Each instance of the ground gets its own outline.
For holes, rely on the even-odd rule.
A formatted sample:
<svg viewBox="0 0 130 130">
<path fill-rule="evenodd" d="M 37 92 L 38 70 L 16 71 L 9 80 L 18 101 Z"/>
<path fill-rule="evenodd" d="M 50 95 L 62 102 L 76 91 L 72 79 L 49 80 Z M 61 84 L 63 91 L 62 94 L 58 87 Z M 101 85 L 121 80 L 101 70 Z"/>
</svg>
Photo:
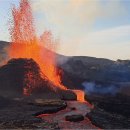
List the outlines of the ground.
<svg viewBox="0 0 130 130">
<path fill-rule="evenodd" d="M 86 102 L 82 103 L 77 101 L 67 101 L 67 102 L 60 100 L 50 100 L 36 99 L 35 101 L 31 102 L 19 99 L 11 100 L 4 98 L 1 97 L 0 100 L 0 129 L 5 129 L 12 128 L 10 129 L 22 128 L 27 129 L 25 128 L 33 129 L 31 128 L 54 129 L 66 129 L 70 128 L 77 129 L 83 129 L 90 128 L 88 129 L 96 128 L 87 117 L 85 117 L 86 113 L 90 112 L 90 108 L 91 109 Z M 68 115 L 77 115 L 75 114 L 80 114 L 84 116 L 85 118 L 84 120 L 80 122 L 71 122 L 65 121 L 65 116 Z M 74 109 L 75 107 L 75 111 Z"/>
</svg>

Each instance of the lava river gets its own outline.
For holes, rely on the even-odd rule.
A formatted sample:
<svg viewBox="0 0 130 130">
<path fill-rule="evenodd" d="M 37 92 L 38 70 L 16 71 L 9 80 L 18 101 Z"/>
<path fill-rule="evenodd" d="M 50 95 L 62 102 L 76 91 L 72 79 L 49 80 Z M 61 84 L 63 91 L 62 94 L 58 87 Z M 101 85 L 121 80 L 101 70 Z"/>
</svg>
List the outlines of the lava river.
<svg viewBox="0 0 130 130">
<path fill-rule="evenodd" d="M 67 108 L 56 113 L 52 114 L 42 114 L 36 117 L 42 118 L 45 121 L 52 123 L 58 123 L 59 128 L 62 129 L 99 129 L 98 127 L 94 126 L 91 122 L 85 115 L 91 111 L 91 108 L 87 102 L 73 101 L 67 101 Z M 79 122 L 74 122 L 66 121 L 65 118 L 66 116 L 71 115 L 78 115 L 80 114 L 84 116 L 84 120 Z M 73 111 L 72 108 L 75 108 Z"/>
</svg>

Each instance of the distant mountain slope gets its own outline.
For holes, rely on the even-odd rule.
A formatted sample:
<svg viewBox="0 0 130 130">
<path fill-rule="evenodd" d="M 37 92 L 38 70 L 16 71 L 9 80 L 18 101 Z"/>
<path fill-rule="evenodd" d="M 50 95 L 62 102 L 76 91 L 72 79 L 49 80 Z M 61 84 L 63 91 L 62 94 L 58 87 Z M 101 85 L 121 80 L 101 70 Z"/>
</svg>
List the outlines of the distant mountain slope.
<svg viewBox="0 0 130 130">
<path fill-rule="evenodd" d="M 120 60 L 114 61 L 106 59 L 90 57 L 74 56 L 76 57 L 71 57 L 67 62 L 61 65 L 61 66 L 65 71 L 69 73 L 85 80 L 91 80 L 98 81 L 117 82 L 129 82 L 130 80 L 130 61 L 128 60 Z"/>
<path fill-rule="evenodd" d="M 130 86 L 130 60 L 119 60 L 115 61 L 107 59 L 101 58 L 90 57 L 84 56 L 72 56 L 70 57 L 57 54 L 56 53 L 57 64 L 63 71 L 63 75 L 62 79 L 64 84 L 70 88 L 79 88 L 83 89 L 83 87 L 82 83 L 87 81 L 88 82 L 95 82 L 96 84 L 100 84 L 104 85 L 108 84 L 112 84 L 120 86 L 121 85 Z M 6 56 L 5 46 L 6 48 L 9 44 L 8 42 L 0 41 L 0 50 L 1 62 L 7 55 Z M 125 83 L 127 84 L 124 84 Z"/>
<path fill-rule="evenodd" d="M 1 41 L 0 42 L 0 64 L 4 59 L 5 61 L 5 59 L 7 56 L 6 49 L 9 45 L 9 42 Z"/>
</svg>

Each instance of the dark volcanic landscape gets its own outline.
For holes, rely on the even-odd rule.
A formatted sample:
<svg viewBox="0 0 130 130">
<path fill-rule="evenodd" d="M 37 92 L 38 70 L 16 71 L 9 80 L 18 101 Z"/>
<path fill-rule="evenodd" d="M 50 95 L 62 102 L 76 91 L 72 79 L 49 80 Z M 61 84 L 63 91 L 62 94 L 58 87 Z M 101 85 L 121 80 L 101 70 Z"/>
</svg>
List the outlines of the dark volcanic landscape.
<svg viewBox="0 0 130 130">
<path fill-rule="evenodd" d="M 56 91 L 53 90 L 53 84 L 49 81 L 41 77 L 40 69 L 36 62 L 32 59 L 12 59 L 8 61 L 8 56 L 6 51 L 10 43 L 2 41 L 0 41 L 0 61 L 1 65 L 0 70 L 0 129 L 9 128 L 38 128 L 57 129 L 61 129 L 66 127 L 61 125 L 56 121 L 60 119 L 62 120 L 61 114 L 66 116 L 65 113 L 74 114 L 69 120 L 74 121 L 80 121 L 84 129 L 91 128 L 116 129 L 130 129 L 130 60 L 120 60 L 114 61 L 106 59 L 100 58 L 77 56 L 69 57 L 57 54 L 57 67 L 62 70 L 62 83 L 70 89 L 80 89 L 86 92 L 85 99 L 95 106 L 92 110 L 87 108 L 83 104 L 83 109 L 76 108 L 75 105 L 74 100 L 76 100 L 76 96 L 73 92 L 68 90 L 64 91 L 60 90 Z M 37 86 L 36 90 L 31 88 L 32 94 L 29 96 L 23 96 L 23 88 L 26 84 L 23 84 L 24 77 L 29 70 L 33 74 L 32 80 L 35 82 L 31 86 L 33 88 Z M 54 120 L 50 121 L 50 119 L 53 119 L 52 115 L 47 116 L 45 119 L 37 117 L 42 114 L 54 114 L 57 120 Z M 80 111 L 78 117 L 75 116 L 75 109 Z M 74 123 L 68 123 L 68 125 L 71 129 Z M 84 121 L 88 122 L 88 126 L 84 126 Z M 77 125 L 75 129 L 81 127 Z M 32 84 L 32 83 L 27 82 L 27 84 Z"/>
</svg>

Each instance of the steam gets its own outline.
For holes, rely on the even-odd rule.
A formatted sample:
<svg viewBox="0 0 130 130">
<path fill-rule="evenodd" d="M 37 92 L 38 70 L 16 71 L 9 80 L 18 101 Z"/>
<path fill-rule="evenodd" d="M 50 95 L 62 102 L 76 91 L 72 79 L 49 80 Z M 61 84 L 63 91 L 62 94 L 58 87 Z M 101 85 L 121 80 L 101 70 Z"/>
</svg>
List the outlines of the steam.
<svg viewBox="0 0 130 130">
<path fill-rule="evenodd" d="M 66 63 L 68 61 L 70 57 L 65 56 L 61 55 L 57 54 L 59 55 L 56 55 L 56 64 L 58 65 L 62 65 Z"/>
<path fill-rule="evenodd" d="M 89 94 L 94 94 L 92 93 L 97 94 L 102 94 L 102 95 L 107 94 L 114 95 L 112 96 L 116 95 L 119 90 L 119 88 L 117 86 L 113 85 L 104 85 L 106 86 L 99 84 L 94 83 L 96 82 L 83 82 L 82 85 L 84 86 L 85 90 L 86 93 Z"/>
</svg>

